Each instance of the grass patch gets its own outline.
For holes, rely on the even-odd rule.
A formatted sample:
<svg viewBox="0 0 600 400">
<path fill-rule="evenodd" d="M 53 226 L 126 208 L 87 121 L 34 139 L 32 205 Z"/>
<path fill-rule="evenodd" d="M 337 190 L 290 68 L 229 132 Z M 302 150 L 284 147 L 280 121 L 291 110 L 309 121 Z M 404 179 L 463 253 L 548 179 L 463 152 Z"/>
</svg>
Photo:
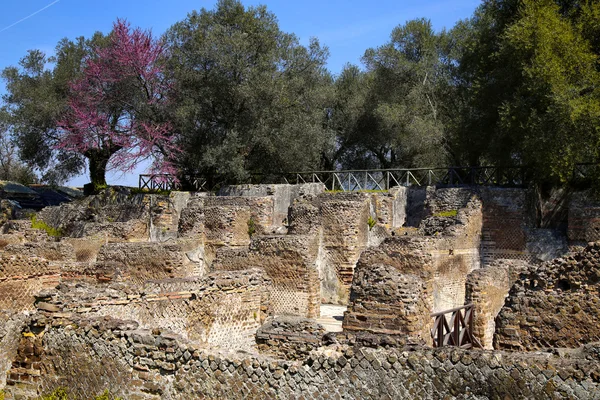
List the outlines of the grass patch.
<svg viewBox="0 0 600 400">
<path fill-rule="evenodd" d="M 458 212 L 458 210 L 447 210 L 449 211 L 444 211 L 437 213 L 432 216 L 436 217 L 456 217 Z"/>
<path fill-rule="evenodd" d="M 62 237 L 63 233 L 61 229 L 53 228 L 43 221 L 37 220 L 37 218 L 34 214 L 32 217 L 31 215 L 31 228 L 40 230 L 44 230 L 48 235 L 48 236 L 55 237 Z"/>
</svg>

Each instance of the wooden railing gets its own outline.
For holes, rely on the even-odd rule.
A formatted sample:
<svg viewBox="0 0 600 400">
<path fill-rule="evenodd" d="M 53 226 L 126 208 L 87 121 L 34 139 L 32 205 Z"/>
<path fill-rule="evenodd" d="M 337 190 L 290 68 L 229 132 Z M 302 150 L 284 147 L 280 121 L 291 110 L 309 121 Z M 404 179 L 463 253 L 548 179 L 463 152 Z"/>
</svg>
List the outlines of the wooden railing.
<svg viewBox="0 0 600 400">
<path fill-rule="evenodd" d="M 482 347 L 478 340 L 473 335 L 473 313 L 474 307 L 472 303 L 468 305 L 431 314 L 434 319 L 434 324 L 431 333 L 433 340 L 433 347 L 455 346 L 462 348 Z M 451 316 L 447 320 L 447 315 Z"/>
</svg>

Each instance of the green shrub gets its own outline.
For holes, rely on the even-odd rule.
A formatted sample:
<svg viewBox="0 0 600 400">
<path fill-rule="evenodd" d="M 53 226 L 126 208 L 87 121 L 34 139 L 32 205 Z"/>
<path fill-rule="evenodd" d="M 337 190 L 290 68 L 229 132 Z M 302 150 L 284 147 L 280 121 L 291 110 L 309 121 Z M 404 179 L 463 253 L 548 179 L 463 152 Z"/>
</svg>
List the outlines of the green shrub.
<svg viewBox="0 0 600 400">
<path fill-rule="evenodd" d="M 44 395 L 38 400 L 69 400 L 69 397 L 67 392 L 66 389 L 62 388 L 56 388 L 52 393 L 45 395 Z"/>
<path fill-rule="evenodd" d="M 51 393 L 43 396 L 37 400 L 69 400 L 70 398 L 66 389 L 62 388 L 58 388 Z M 118 397 L 113 397 L 107 389 L 102 394 L 94 397 L 94 400 L 123 400 Z M 3 392 L 0 392 L 0 400 L 4 400 Z"/>
<path fill-rule="evenodd" d="M 60 230 L 62 229 L 53 228 L 43 221 L 39 221 L 35 215 L 31 216 L 31 226 L 33 229 L 44 230 L 49 236 L 54 237 L 62 237 L 64 233 Z"/>
<path fill-rule="evenodd" d="M 4 400 L 5 398 L 5 396 L 4 391 L 0 390 L 0 400 Z"/>
<path fill-rule="evenodd" d="M 248 233 L 249 237 L 252 237 L 256 232 L 256 226 L 255 221 L 251 218 L 247 221 L 248 229 Z"/>
<path fill-rule="evenodd" d="M 457 210 L 449 210 L 447 211 L 443 211 L 433 215 L 435 217 L 456 217 L 458 212 Z"/>
<path fill-rule="evenodd" d="M 376 225 L 377 221 L 371 216 L 369 216 L 367 223 L 368 223 L 369 229 L 370 231 Z"/>
</svg>

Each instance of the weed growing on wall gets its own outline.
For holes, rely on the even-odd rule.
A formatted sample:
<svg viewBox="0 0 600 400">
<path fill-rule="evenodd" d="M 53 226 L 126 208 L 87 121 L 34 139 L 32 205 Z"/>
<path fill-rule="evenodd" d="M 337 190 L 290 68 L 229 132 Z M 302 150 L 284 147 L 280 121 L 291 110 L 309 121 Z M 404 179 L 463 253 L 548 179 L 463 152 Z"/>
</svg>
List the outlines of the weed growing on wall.
<svg viewBox="0 0 600 400">
<path fill-rule="evenodd" d="M 433 215 L 435 217 L 456 217 L 458 212 L 457 210 L 449 210 L 447 211 L 443 211 Z"/>
<path fill-rule="evenodd" d="M 52 393 L 42 396 L 37 400 L 70 400 L 75 398 L 69 397 L 67 390 L 64 388 L 56 388 Z M 118 397 L 113 397 L 107 389 L 103 393 L 94 397 L 93 400 L 124 400 Z M 4 395 L 0 391 L 0 400 L 4 400 Z"/>
<path fill-rule="evenodd" d="M 31 216 L 31 226 L 33 229 L 44 230 L 49 236 L 54 237 L 62 237 L 63 235 L 62 231 L 60 229 L 54 228 L 50 226 L 43 221 L 39 221 L 35 215 Z"/>
<path fill-rule="evenodd" d="M 375 226 L 377 222 L 376 221 L 372 216 L 369 216 L 367 223 L 368 223 L 369 229 L 370 231 Z"/>
<path fill-rule="evenodd" d="M 248 228 L 248 233 L 249 237 L 252 237 L 256 232 L 256 225 L 254 220 L 252 219 L 254 218 L 250 218 L 247 222 Z"/>
</svg>

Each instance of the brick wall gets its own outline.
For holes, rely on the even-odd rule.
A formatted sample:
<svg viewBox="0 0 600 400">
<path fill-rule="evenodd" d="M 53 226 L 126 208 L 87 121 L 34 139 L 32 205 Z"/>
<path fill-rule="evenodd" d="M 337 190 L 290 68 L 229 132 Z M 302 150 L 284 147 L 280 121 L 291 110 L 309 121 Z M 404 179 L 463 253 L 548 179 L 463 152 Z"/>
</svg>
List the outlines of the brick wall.
<svg viewBox="0 0 600 400">
<path fill-rule="evenodd" d="M 128 280 L 142 284 L 147 279 L 158 279 L 193 276 L 198 267 L 186 256 L 186 252 L 193 249 L 187 247 L 188 243 L 184 242 L 155 243 L 145 242 L 143 243 L 108 243 L 102 246 L 97 257 L 98 271 L 108 275 L 110 279 Z"/>
<path fill-rule="evenodd" d="M 313 235 L 282 235 L 280 236 L 259 236 L 252 240 L 249 250 L 241 249 L 223 249 L 219 252 L 213 266 L 213 270 L 243 270 L 254 267 L 263 269 L 272 282 L 268 289 L 271 295 L 271 305 L 275 314 L 289 314 L 310 317 L 315 317 L 319 315 L 320 297 L 319 275 L 317 262 L 319 249 L 318 238 Z"/>
</svg>

